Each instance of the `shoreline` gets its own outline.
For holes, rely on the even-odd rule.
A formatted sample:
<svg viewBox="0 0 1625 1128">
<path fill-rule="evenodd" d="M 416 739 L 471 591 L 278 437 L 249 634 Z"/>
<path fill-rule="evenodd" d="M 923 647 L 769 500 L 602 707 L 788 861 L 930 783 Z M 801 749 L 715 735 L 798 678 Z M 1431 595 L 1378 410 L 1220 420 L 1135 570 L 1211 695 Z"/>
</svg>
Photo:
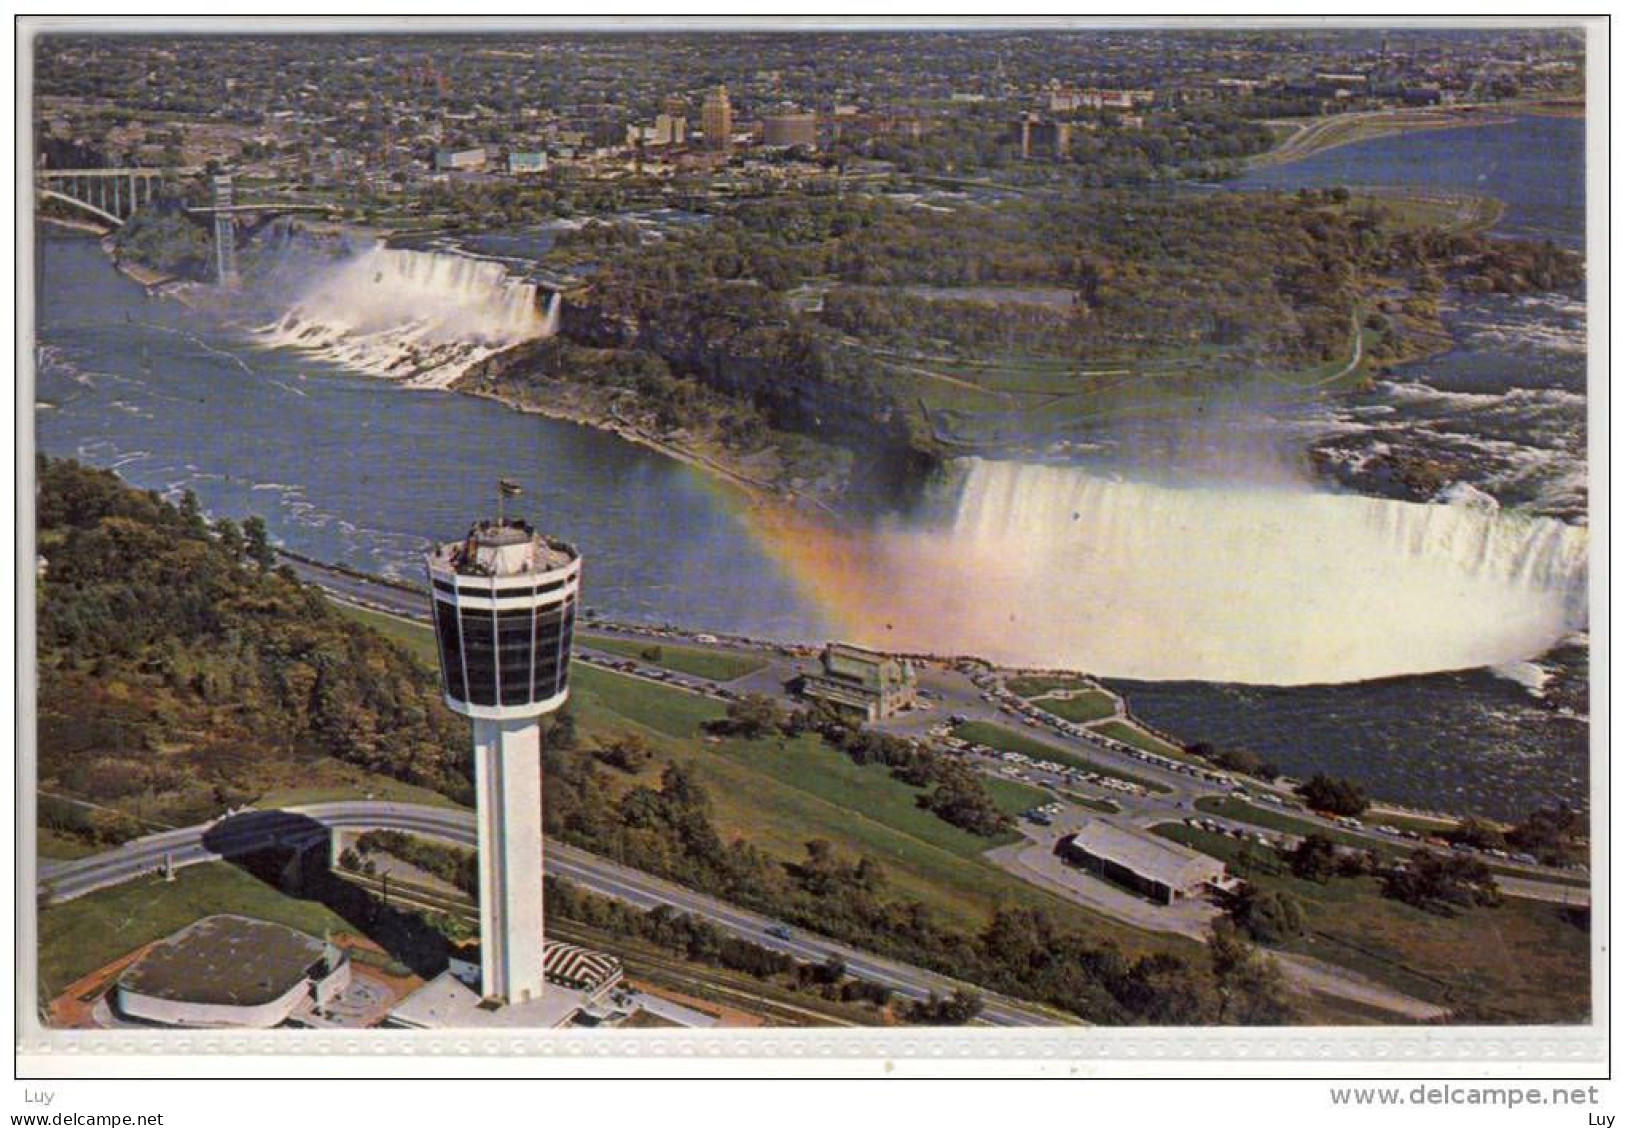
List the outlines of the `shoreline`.
<svg viewBox="0 0 1625 1128">
<path fill-rule="evenodd" d="M 553 403 L 535 403 L 497 392 L 459 386 L 461 377 L 444 390 L 496 403 L 522 414 L 536 415 L 598 430 L 706 473 L 745 496 L 751 505 L 766 508 L 787 507 L 798 510 L 814 507 L 827 516 L 835 517 L 839 514 L 825 502 L 796 492 L 788 487 L 753 477 L 727 465 L 694 448 L 681 445 L 652 434 L 608 412 L 599 412 Z"/>
<path fill-rule="evenodd" d="M 703 472 L 744 495 L 750 505 L 766 508 L 786 507 L 800 511 L 815 510 L 828 517 L 840 516 L 835 509 L 823 500 L 799 493 L 790 487 L 751 476 L 695 448 L 679 444 L 651 433 L 615 416 L 612 411 L 593 411 L 557 404 L 527 402 L 508 395 L 463 386 L 464 373 L 445 386 L 446 391 L 499 403 L 511 410 L 576 424 L 606 433 Z M 65 227 L 101 236 L 98 243 L 114 269 L 145 288 L 149 296 L 169 297 L 190 307 L 195 305 L 178 290 L 186 280 L 133 263 L 116 254 L 108 241 L 110 233 L 96 225 L 46 218 Z M 339 223 L 329 225 L 329 233 L 362 234 L 379 239 L 388 239 L 388 230 Z"/>
<path fill-rule="evenodd" d="M 1512 113 L 1493 113 L 1482 115 L 1458 109 L 1442 108 L 1436 110 L 1413 111 L 1418 115 L 1431 115 L 1425 120 L 1420 117 L 1404 118 L 1391 111 L 1372 111 L 1315 118 L 1274 148 L 1248 159 L 1242 167 L 1250 172 L 1291 164 L 1346 146 L 1400 135 L 1463 128 L 1512 124 L 1517 119 Z M 1320 142 L 1315 133 L 1351 133 Z M 1362 125 L 1373 126 L 1370 132 L 1363 131 Z"/>
</svg>

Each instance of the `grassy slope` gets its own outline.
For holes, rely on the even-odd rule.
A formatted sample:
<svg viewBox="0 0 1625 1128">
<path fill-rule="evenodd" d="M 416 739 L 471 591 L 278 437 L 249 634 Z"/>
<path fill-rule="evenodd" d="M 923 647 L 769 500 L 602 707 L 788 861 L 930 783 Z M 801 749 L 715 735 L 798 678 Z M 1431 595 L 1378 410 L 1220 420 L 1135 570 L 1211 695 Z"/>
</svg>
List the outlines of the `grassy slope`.
<svg viewBox="0 0 1625 1128">
<path fill-rule="evenodd" d="M 1383 896 L 1377 878 L 1335 879 L 1324 885 L 1295 878 L 1288 871 L 1281 874 L 1249 872 L 1247 877 L 1267 889 L 1283 889 L 1301 901 L 1310 934 L 1288 948 L 1359 970 L 1416 996 L 1447 1004 L 1474 999 L 1533 1023 L 1578 1021 L 1588 1013 L 1590 934 L 1567 918 L 1560 906 L 1510 898 L 1497 908 L 1477 908 L 1447 918 Z M 1236 840 L 1176 824 L 1156 828 L 1156 833 L 1233 862 L 1241 847 Z"/>
<path fill-rule="evenodd" d="M 1008 678 L 1005 685 L 1010 692 L 1029 699 L 1042 696 L 1056 690 L 1076 690 L 1088 688 L 1088 683 L 1080 677 L 1063 675 L 1059 676 L 1035 675 Z"/>
<path fill-rule="evenodd" d="M 765 660 L 751 656 L 670 644 L 664 641 L 642 641 L 593 635 L 583 632 L 578 635 L 580 643 L 594 649 L 633 658 L 677 672 L 722 682 L 731 681 L 748 675 L 766 667 Z M 661 655 L 658 659 L 643 658 L 642 653 L 657 646 Z"/>
<path fill-rule="evenodd" d="M 1144 751 L 1174 759 L 1196 762 L 1196 758 L 1186 753 L 1179 747 L 1152 735 L 1131 724 L 1113 720 L 1097 726 L 1095 730 L 1106 736 Z"/>
<path fill-rule="evenodd" d="M 228 911 L 280 923 L 318 937 L 326 931 L 353 932 L 354 927 L 318 903 L 290 898 L 228 863 L 212 863 L 181 869 L 171 884 L 155 878 L 143 878 L 44 909 L 40 915 L 40 997 L 49 999 L 73 981 L 143 945 L 164 937 L 206 915 Z"/>
<path fill-rule="evenodd" d="M 712 797 L 714 821 L 725 837 L 741 836 L 786 860 L 802 857 L 807 840 L 825 838 L 846 854 L 869 853 L 885 864 L 894 892 L 917 897 L 963 927 L 978 927 L 1002 900 L 1038 905 L 1077 928 L 1101 935 L 1108 925 L 1079 907 L 1037 889 L 980 859 L 980 853 L 1000 843 L 956 829 L 915 804 L 920 791 L 894 780 L 883 765 L 859 766 L 812 735 L 790 740 L 706 742 L 699 726 L 724 711 L 718 703 L 660 686 L 580 666 L 573 676 L 575 706 L 583 736 L 637 729 L 666 751 L 639 778 L 612 773 L 615 790 L 658 779 L 660 760 L 674 755 L 690 761 Z M 1002 809 L 1016 813 L 1048 800 L 1043 790 L 992 780 L 989 792 Z"/>
<path fill-rule="evenodd" d="M 1384 842 L 1335 828 L 1327 827 L 1275 810 L 1263 807 L 1230 796 L 1201 798 L 1195 802 L 1198 810 L 1286 833 L 1302 836 L 1318 832 L 1338 843 L 1362 849 L 1375 849 L 1378 853 L 1388 855 L 1406 854 L 1418 847 L 1417 843 L 1398 843 Z M 1543 874 L 1540 879 L 1557 884 L 1589 889 L 1590 879 L 1579 875 Z M 1513 867 L 1487 862 L 1492 872 L 1518 876 L 1529 876 L 1526 872 Z M 1399 823 L 1382 815 L 1367 816 L 1371 823 Z M 1425 826 L 1429 832 L 1438 832 L 1438 826 Z"/>
<path fill-rule="evenodd" d="M 1069 765 L 1095 772 L 1100 775 L 1135 783 L 1157 792 L 1165 792 L 1169 790 L 1166 786 L 1130 773 L 1105 766 L 1083 756 L 1030 738 L 1001 726 L 986 722 L 973 721 L 954 728 L 954 735 L 970 742 L 983 744 L 999 750 L 1018 752 L 1031 757 Z"/>
<path fill-rule="evenodd" d="M 1033 700 L 1034 704 L 1048 712 L 1063 719 L 1077 723 L 1086 723 L 1114 716 L 1117 700 L 1109 694 L 1099 691 L 1090 691 L 1066 698 L 1038 698 Z"/>
<path fill-rule="evenodd" d="M 714 821 L 725 838 L 740 836 L 789 861 L 804 856 L 806 841 L 824 837 L 845 854 L 870 853 L 885 864 L 894 893 L 918 898 L 961 927 L 979 928 L 1000 903 L 1034 904 L 1068 926 L 1098 937 L 1113 936 L 1133 951 L 1165 944 L 1108 922 L 1077 905 L 1039 889 L 982 860 L 979 855 L 997 843 L 954 828 L 916 805 L 917 790 L 894 780 L 882 765 L 859 766 L 812 736 L 783 741 L 708 741 L 700 726 L 724 713 L 722 703 L 655 683 L 577 664 L 572 671 L 572 706 L 583 743 L 627 731 L 641 731 L 661 752 L 640 777 L 607 771 L 615 795 L 638 782 L 656 783 L 663 761 L 676 757 L 691 761 L 712 799 Z M 989 792 L 1001 809 L 1015 813 L 1048 800 L 1044 791 L 1008 781 L 989 781 Z M 435 659 L 430 628 L 386 619 L 397 636 L 428 662 Z M 346 608 L 369 623 L 385 617 Z"/>
</svg>

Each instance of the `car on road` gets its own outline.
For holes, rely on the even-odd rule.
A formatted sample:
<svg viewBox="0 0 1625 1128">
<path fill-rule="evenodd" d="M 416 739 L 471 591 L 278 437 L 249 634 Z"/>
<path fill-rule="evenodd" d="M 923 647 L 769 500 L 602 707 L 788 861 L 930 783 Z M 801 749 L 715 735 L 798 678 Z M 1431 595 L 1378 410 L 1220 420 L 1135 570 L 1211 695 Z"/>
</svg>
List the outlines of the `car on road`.
<svg viewBox="0 0 1625 1128">
<path fill-rule="evenodd" d="M 793 935 L 792 931 L 788 926 L 781 924 L 774 924 L 767 927 L 765 931 L 767 935 L 776 938 L 786 940 L 791 939 Z"/>
</svg>

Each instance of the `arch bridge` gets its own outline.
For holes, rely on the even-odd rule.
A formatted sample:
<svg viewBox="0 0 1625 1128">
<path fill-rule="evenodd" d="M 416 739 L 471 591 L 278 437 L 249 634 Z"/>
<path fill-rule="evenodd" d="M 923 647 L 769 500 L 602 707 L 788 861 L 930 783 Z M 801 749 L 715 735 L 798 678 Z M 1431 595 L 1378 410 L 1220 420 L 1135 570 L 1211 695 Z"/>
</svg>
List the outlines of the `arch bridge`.
<svg viewBox="0 0 1625 1128">
<path fill-rule="evenodd" d="M 164 179 L 196 175 L 203 170 L 187 167 L 164 168 L 36 169 L 36 199 L 61 201 L 112 228 L 120 227 L 142 206 L 159 196 Z M 241 219 L 259 217 L 250 227 L 250 233 L 278 215 L 306 212 L 337 214 L 339 209 L 331 205 L 275 201 L 243 202 L 235 200 L 231 175 L 216 175 L 212 181 L 213 199 L 209 205 L 184 208 L 189 216 L 212 217 L 215 238 L 217 283 L 233 286 L 237 279 L 235 252 L 237 222 Z"/>
</svg>

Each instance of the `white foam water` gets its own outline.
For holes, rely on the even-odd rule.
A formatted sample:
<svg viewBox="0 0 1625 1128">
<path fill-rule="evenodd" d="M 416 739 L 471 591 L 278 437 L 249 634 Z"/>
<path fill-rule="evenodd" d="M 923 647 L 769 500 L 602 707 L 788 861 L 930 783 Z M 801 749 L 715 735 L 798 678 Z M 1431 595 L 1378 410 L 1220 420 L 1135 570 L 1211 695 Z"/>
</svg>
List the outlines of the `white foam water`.
<svg viewBox="0 0 1625 1128">
<path fill-rule="evenodd" d="M 1418 504 L 1283 485 L 1208 484 L 1175 486 L 1109 479 L 1078 468 L 974 460 L 948 527 L 886 534 L 870 562 L 871 584 L 855 586 L 853 625 L 866 641 L 898 648 L 975 653 L 1016 664 L 1061 665 L 1146 681 L 1189 679 L 1281 685 L 1342 682 L 1527 661 L 1586 623 L 1587 530 L 1477 504 Z M 1458 490 L 1451 500 L 1474 502 Z"/>
<path fill-rule="evenodd" d="M 561 296 L 553 293 L 545 309 L 538 302 L 538 287 L 510 276 L 501 264 L 449 253 L 395 249 L 377 245 L 322 272 L 279 320 L 259 330 L 264 344 L 303 349 L 344 367 L 418 387 L 446 387 L 482 358 L 525 340 L 552 335 L 557 329 Z"/>
</svg>

